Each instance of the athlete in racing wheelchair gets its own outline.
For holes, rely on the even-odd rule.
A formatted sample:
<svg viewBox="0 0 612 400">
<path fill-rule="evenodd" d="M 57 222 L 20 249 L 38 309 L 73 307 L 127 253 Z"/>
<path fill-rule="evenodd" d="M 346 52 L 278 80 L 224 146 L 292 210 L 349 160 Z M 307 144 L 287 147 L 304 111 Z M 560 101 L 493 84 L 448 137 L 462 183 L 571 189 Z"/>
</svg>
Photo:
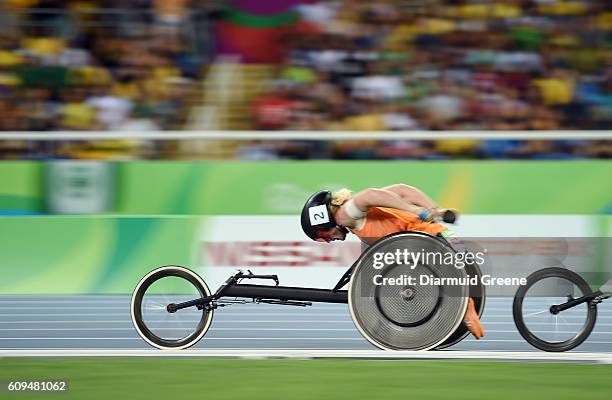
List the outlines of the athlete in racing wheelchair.
<svg viewBox="0 0 612 400">
<path fill-rule="evenodd" d="M 139 281 L 133 293 L 130 307 L 132 320 L 139 335 L 152 346 L 162 349 L 184 349 L 197 343 L 210 328 L 214 310 L 234 304 L 258 303 L 305 307 L 315 302 L 347 304 L 353 321 L 360 332 L 371 344 L 386 350 L 418 350 L 441 349 L 454 345 L 471 333 L 478 338 L 484 335 L 479 319 L 484 308 L 485 294 L 483 285 L 464 284 L 466 278 L 481 275 L 477 264 L 469 262 L 460 267 L 454 257 L 464 255 L 448 229 L 434 220 L 439 219 L 452 224 L 457 216 L 452 210 L 437 209 L 432 201 L 416 189 L 403 185 L 396 185 L 383 189 L 369 189 L 352 196 L 347 189 L 333 194 L 327 191 L 318 192 L 309 199 L 302 212 L 302 228 L 311 239 L 322 241 L 344 240 L 349 230 L 360 237 L 367 247 L 331 289 L 281 286 L 277 275 L 267 275 L 239 272 L 231 276 L 214 291 L 210 290 L 202 277 L 190 269 L 175 265 L 165 265 L 152 270 Z M 380 266 L 375 265 L 377 256 L 399 251 L 410 253 L 409 262 L 401 261 Z M 431 284 L 413 283 L 409 280 L 430 275 L 443 282 Z M 419 260 L 418 251 L 434 255 L 434 260 Z M 245 283 L 253 280 L 273 281 L 274 285 Z M 442 255 L 451 256 L 450 265 L 435 258 Z M 378 285 L 375 281 L 378 277 L 394 284 Z"/>
<path fill-rule="evenodd" d="M 444 238 L 457 250 L 463 250 L 461 243 L 448 228 L 435 221 L 440 219 L 453 223 L 456 216 L 453 210 L 439 208 L 428 196 L 414 187 L 402 184 L 396 184 L 379 189 L 371 188 L 362 191 L 353 196 L 347 188 L 333 193 L 329 191 L 320 191 L 312 195 L 304 205 L 301 215 L 301 225 L 306 235 L 319 242 L 331 242 L 337 240 L 344 240 L 349 231 L 359 237 L 365 248 L 381 238 L 399 232 L 410 231 L 423 232 Z M 478 340 L 485 335 L 475 305 L 474 298 L 470 297 L 463 322 L 468 331 Z"/>
<path fill-rule="evenodd" d="M 258 303 L 305 307 L 315 302 L 346 304 L 357 329 L 372 344 L 384 350 L 434 350 L 447 348 L 459 342 L 471 332 L 478 340 L 485 334 L 479 319 L 482 314 L 486 297 L 480 269 L 481 262 L 468 262 L 466 257 L 471 251 L 437 220 L 454 223 L 457 216 L 453 210 L 441 209 L 421 191 L 406 185 L 393 185 L 382 189 L 367 189 L 353 196 L 348 190 L 318 192 L 309 198 L 302 211 L 301 224 L 304 231 L 311 239 L 323 242 L 345 239 L 349 231 L 358 236 L 365 247 L 360 256 L 347 270 L 332 289 L 281 286 L 277 275 L 260 275 L 242 271 L 230 276 L 214 293 L 196 272 L 182 266 L 164 265 L 149 272 L 136 285 L 130 304 L 131 317 L 138 334 L 152 346 L 162 349 L 185 349 L 197 343 L 210 328 L 214 310 L 234 304 Z M 519 287 L 514 298 L 513 315 L 518 331 L 533 346 L 546 351 L 566 351 L 574 348 L 586 340 L 593 330 L 597 315 L 597 305 L 612 295 L 612 278 L 596 291 L 579 275 L 563 266 L 553 266 L 536 271 L 527 278 L 527 284 Z M 566 325 L 563 332 L 557 332 L 557 316 L 571 309 L 582 322 Z M 380 256 L 401 252 L 409 258 L 380 262 Z M 555 331 L 542 330 L 540 316 L 554 321 Z M 434 277 L 434 284 L 410 281 L 416 277 Z M 273 281 L 275 285 L 242 283 L 251 280 Z M 435 256 L 451 256 L 449 264 Z M 432 259 L 419 258 L 424 255 L 434 255 Z M 563 340 L 559 340 L 556 333 L 564 333 Z"/>
</svg>

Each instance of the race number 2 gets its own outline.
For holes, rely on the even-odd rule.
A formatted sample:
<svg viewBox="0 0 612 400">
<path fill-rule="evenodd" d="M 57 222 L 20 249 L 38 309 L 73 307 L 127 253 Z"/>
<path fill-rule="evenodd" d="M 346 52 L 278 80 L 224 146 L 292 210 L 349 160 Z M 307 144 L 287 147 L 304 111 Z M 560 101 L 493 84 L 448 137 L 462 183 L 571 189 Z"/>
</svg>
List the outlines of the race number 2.
<svg viewBox="0 0 612 400">
<path fill-rule="evenodd" d="M 329 216 L 326 205 L 318 205 L 320 206 L 309 207 L 309 217 L 311 225 L 320 225 L 329 222 Z"/>
</svg>

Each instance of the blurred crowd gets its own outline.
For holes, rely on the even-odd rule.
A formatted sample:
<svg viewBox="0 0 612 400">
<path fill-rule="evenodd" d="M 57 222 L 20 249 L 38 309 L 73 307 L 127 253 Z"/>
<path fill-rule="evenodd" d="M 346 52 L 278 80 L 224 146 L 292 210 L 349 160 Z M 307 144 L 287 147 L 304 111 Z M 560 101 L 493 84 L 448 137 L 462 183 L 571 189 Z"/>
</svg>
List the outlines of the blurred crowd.
<svg viewBox="0 0 612 400">
<path fill-rule="evenodd" d="M 422 160 L 475 159 L 536 160 L 562 160 L 599 158 L 600 159 L 612 159 L 612 140 L 513 140 L 493 139 L 483 140 L 461 139 L 447 139 L 443 140 L 353 140 L 331 141 L 260 141 L 240 145 L 237 157 L 246 160 L 272 160 L 295 159 L 301 160 L 316 159 L 363 160 L 403 160 L 407 159 Z"/>
<path fill-rule="evenodd" d="M 2 25 L 0 37 L 0 130 L 20 131 L 25 130 L 153 130 L 182 128 L 189 107 L 197 97 L 205 55 L 199 34 L 194 16 L 180 7 L 185 0 L 95 0 L 75 1 L 53 0 L 7 0 L 0 3 L 0 21 Z"/>
<path fill-rule="evenodd" d="M 261 129 L 316 130 L 543 130 L 570 129 L 609 129 L 612 121 L 612 12 L 607 1 L 523 0 L 486 0 L 378 1 L 339 0 L 335 1 L 318 1 L 297 7 L 303 21 L 301 31 L 287 39 L 289 51 L 285 62 L 269 85 L 269 90 L 252 105 L 257 127 Z"/>
<path fill-rule="evenodd" d="M 294 8 L 301 20 L 283 40 L 287 56 L 272 80 L 265 82 L 266 91 L 250 104 L 253 129 L 278 130 L 378 131 L 441 130 L 609 130 L 612 120 L 612 11 L 605 0 L 379 0 L 372 2 L 356 0 L 309 0 Z M 0 3 L 0 131 L 94 130 L 129 131 L 183 130 L 193 105 L 201 102 L 206 69 L 212 57 L 214 40 L 209 21 L 223 1 L 157 0 L 6 0 Z M 611 157 L 611 141 L 463 141 L 375 140 L 371 141 L 239 142 L 230 156 L 244 159 L 327 158 L 350 159 L 508 158 L 556 158 Z M 85 144 L 66 143 L 59 145 L 4 141 L 0 147 L 0 158 L 45 156 L 94 157 Z M 180 157 L 180 146 L 106 141 L 94 145 L 105 150 L 116 146 L 127 151 L 127 157 Z"/>
</svg>

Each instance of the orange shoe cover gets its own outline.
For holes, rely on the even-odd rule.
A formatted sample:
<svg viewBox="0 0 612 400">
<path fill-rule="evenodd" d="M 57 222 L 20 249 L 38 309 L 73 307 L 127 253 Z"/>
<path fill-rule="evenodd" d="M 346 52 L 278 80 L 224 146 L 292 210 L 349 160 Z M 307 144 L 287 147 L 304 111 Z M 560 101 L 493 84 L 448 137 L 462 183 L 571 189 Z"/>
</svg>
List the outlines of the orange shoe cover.
<svg viewBox="0 0 612 400">
<path fill-rule="evenodd" d="M 475 309 L 474 300 L 470 297 L 468 301 L 468 306 L 464 318 L 464 322 L 469 332 L 478 340 L 484 336 L 484 329 L 481 323 L 477 313 Z"/>
</svg>

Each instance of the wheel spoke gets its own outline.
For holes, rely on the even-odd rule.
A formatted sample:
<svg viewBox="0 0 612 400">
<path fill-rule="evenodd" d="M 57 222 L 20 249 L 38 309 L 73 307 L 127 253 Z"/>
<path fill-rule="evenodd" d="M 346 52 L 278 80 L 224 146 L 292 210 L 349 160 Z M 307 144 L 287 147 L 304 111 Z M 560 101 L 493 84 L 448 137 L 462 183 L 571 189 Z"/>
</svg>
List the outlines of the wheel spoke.
<svg viewBox="0 0 612 400">
<path fill-rule="evenodd" d="M 536 312 L 525 315 L 524 317 L 528 317 L 537 315 L 542 314 L 550 311 L 548 309 L 544 309 L 546 310 L 543 310 Z"/>
</svg>

